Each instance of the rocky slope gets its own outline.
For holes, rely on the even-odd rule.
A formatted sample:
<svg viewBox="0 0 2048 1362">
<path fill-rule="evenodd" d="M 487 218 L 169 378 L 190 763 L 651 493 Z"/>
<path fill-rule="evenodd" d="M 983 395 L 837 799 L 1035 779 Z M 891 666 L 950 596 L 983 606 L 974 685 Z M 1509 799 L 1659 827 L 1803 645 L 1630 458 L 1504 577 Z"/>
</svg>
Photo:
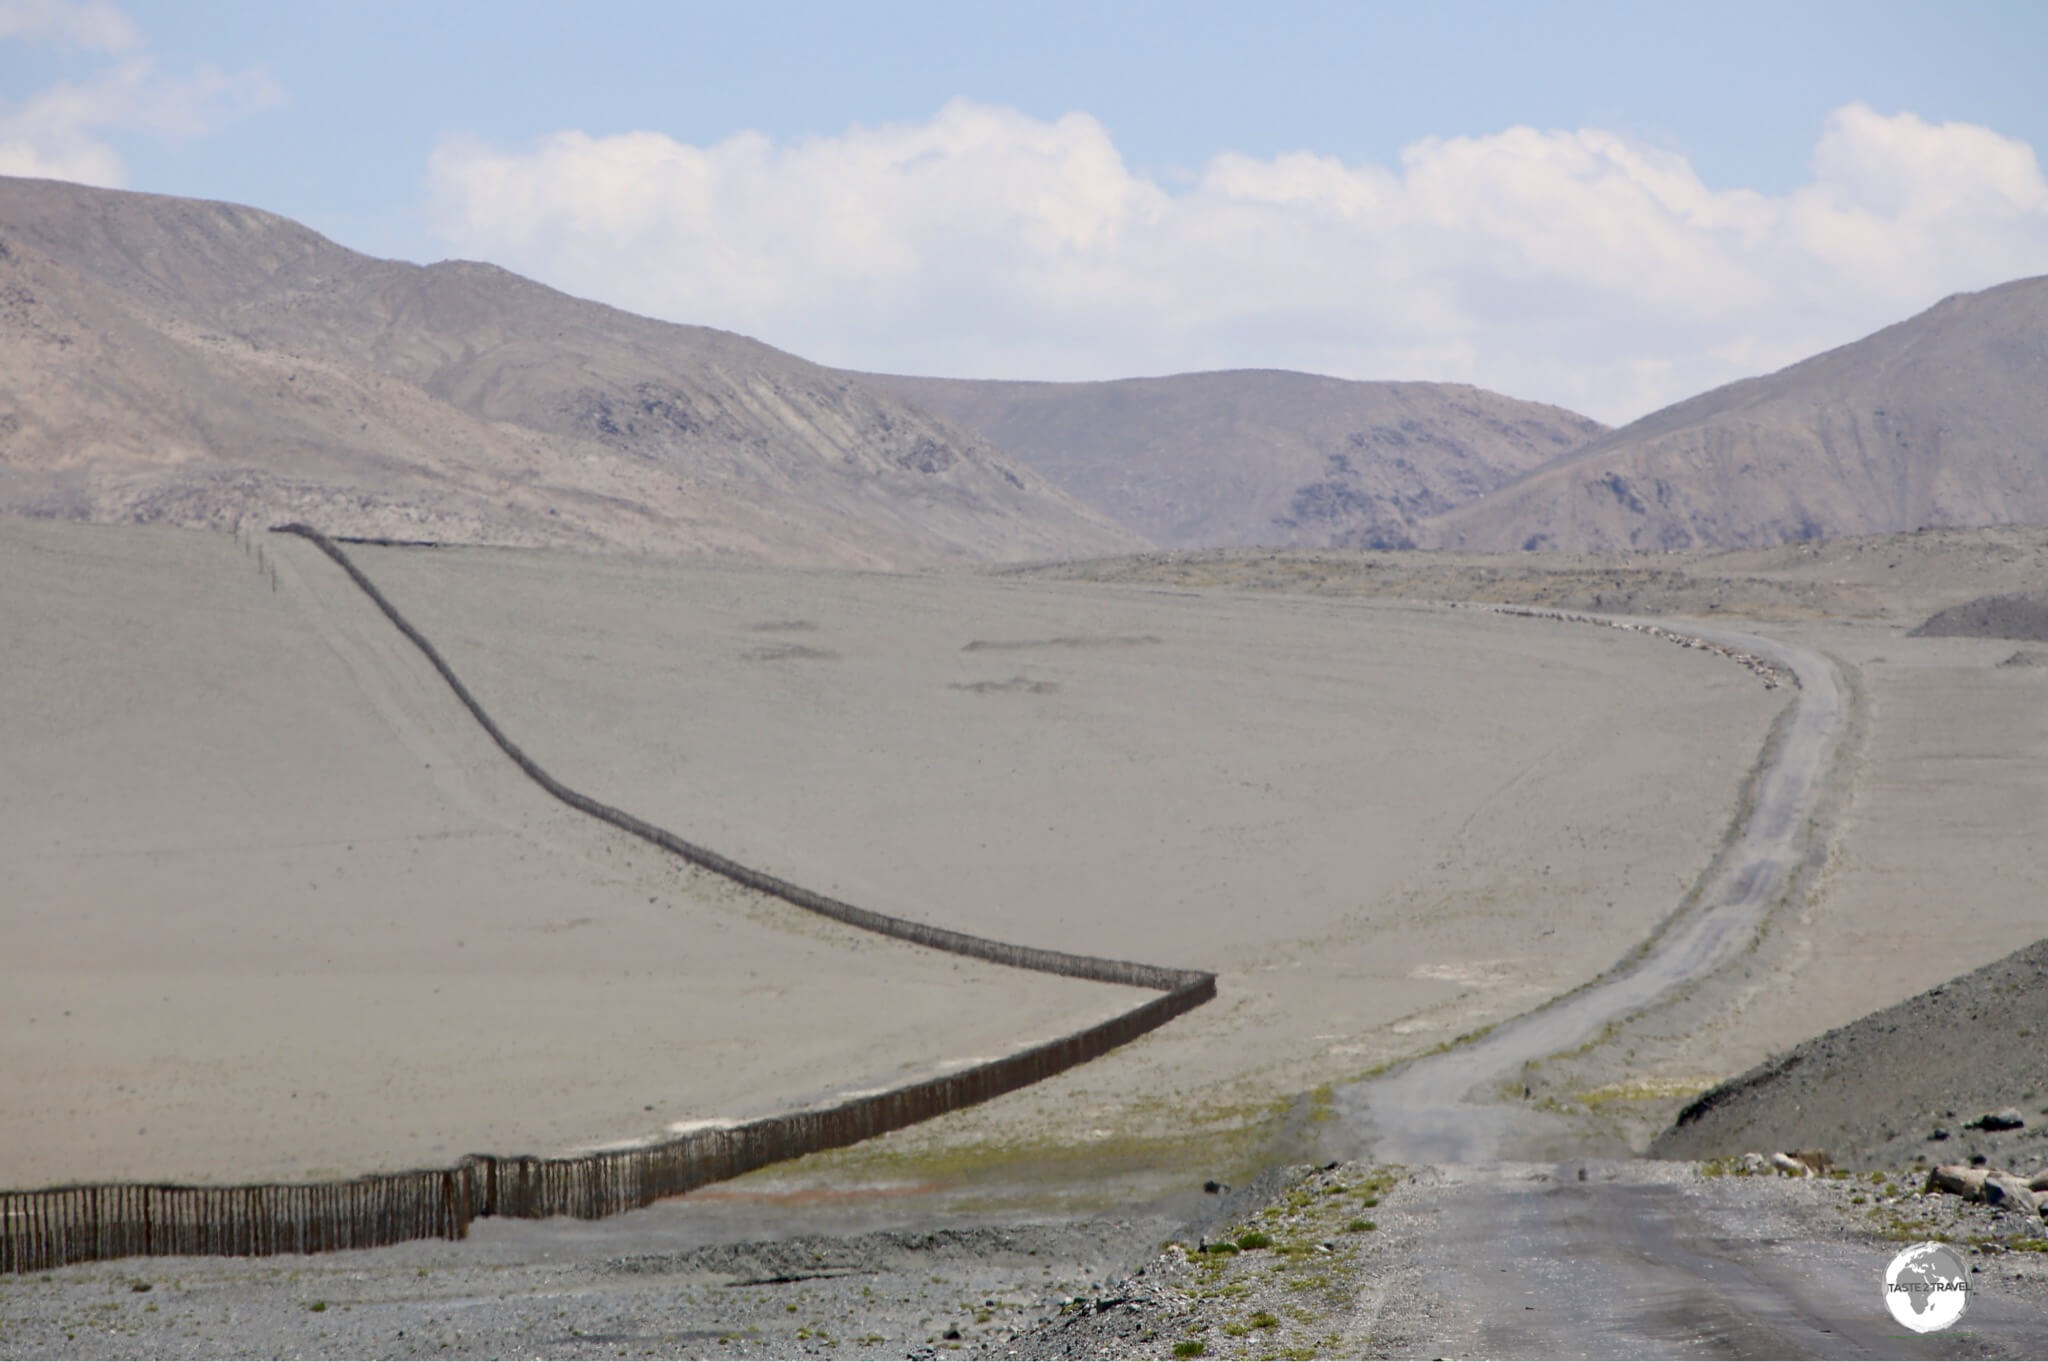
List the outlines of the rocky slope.
<svg viewBox="0 0 2048 1362">
<path fill-rule="evenodd" d="M 1729 385 L 1652 414 L 1421 528 L 1417 539 L 1430 546 L 1484 551 L 1660 549 L 1754 545 L 1932 527 L 2048 522 L 2048 276 L 1951 297 L 1918 316 L 1770 375 Z"/>
<path fill-rule="evenodd" d="M 1926 992 L 1801 1044 L 1697 1098 L 1650 1148 L 1653 1158 L 1729 1157 L 1749 1151 L 1819 1148 L 1849 1167 L 1909 1164 L 1918 1155 L 1930 1163 L 1965 1162 L 1978 1154 L 1991 1163 L 2032 1171 L 2048 1161 L 2048 964 L 2048 939 Z M 2025 1124 L 2008 1129 L 1985 1127 L 1983 1115 L 2014 1109 Z"/>
<path fill-rule="evenodd" d="M 2048 592 L 1986 596 L 1938 611 L 1910 633 L 1911 637 L 1939 637 L 1948 636 L 2006 638 L 2030 641 L 2048 641 Z"/>
<path fill-rule="evenodd" d="M 1164 548 L 1275 545 L 1396 547 L 1408 544 L 1416 521 L 1470 501 L 1603 433 L 1604 426 L 1564 410 L 1456 384 L 1357 382 L 1294 372 L 1253 370 L 1086 383 L 1037 383 L 855 375 L 982 434 L 1068 492 Z"/>
<path fill-rule="evenodd" d="M 363 257 L 287 220 L 247 207 L 0 178 L 0 510 L 66 518 L 207 525 L 302 518 L 336 533 L 720 555 L 781 562 L 875 566 L 1068 556 L 1128 549 L 1138 541 L 969 433 L 884 392 L 734 334 L 656 322 L 566 296 L 488 265 L 453 262 L 424 267 Z"/>
</svg>

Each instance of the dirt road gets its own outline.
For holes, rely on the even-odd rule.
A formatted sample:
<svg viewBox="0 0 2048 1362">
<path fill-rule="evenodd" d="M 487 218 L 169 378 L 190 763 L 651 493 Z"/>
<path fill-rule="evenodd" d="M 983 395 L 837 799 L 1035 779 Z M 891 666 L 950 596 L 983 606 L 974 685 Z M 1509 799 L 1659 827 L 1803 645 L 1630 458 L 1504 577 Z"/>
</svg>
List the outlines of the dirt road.
<svg viewBox="0 0 2048 1362">
<path fill-rule="evenodd" d="M 1418 1199 L 1422 1217 L 1382 1295 L 1395 1302 L 1412 1293 L 1430 1324 L 1411 1339 L 1429 1355 L 1564 1357 L 1951 1357 L 2048 1355 L 2048 1319 L 2037 1280 L 2020 1285 L 1991 1265 L 1975 1277 L 1967 1315 L 1952 1331 L 1915 1335 L 1888 1317 L 1880 1290 L 1882 1268 L 1898 1246 L 1831 1234 L 1777 1194 L 1773 1180 L 1702 1180 L 1673 1165 L 1623 1163 L 1436 1169 L 1432 1195 Z M 1399 1304 L 1381 1307 L 1390 1326 L 1400 1316 Z"/>
<path fill-rule="evenodd" d="M 1623 1160 L 1392 1169 L 1353 1164 L 1297 1168 L 1249 1212 L 1158 1253 L 1138 1269 L 1071 1304 L 1041 1326 L 980 1354 L 991 1358 L 1295 1357 L 2022 1357 L 2048 1355 L 2048 1259 L 1969 1242 L 1997 1229 L 1995 1212 L 1916 1194 L 1909 1178 L 1796 1179 L 1739 1176 L 1690 1164 Z M 1906 1240 L 1946 1233 L 1968 1265 L 1968 1302 L 1961 1321 L 1930 1336 L 1901 1327 L 1886 1307 L 1883 1274 Z"/>
<path fill-rule="evenodd" d="M 1810 849 L 1810 831 L 1845 723 L 1841 684 L 1833 663 L 1815 651 L 1759 637 L 1687 626 L 1686 631 L 1715 643 L 1756 654 L 1790 669 L 1800 680 L 1792 710 L 1754 783 L 1748 815 L 1693 894 L 1647 947 L 1593 983 L 1494 1029 L 1483 1037 L 1339 1091 L 1336 1107 L 1366 1157 L 1408 1163 L 1468 1163 L 1569 1152 L 1573 1133 L 1561 1119 L 1517 1102 L 1523 1065 L 1576 1047 L 1670 992 L 1725 965 L 1746 946 Z"/>
</svg>

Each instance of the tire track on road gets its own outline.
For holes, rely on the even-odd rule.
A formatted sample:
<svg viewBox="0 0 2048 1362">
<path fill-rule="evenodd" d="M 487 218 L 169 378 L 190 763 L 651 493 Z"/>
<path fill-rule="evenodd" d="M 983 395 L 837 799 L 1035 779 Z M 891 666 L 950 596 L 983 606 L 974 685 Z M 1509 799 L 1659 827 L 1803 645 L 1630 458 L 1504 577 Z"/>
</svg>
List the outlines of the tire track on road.
<svg viewBox="0 0 2048 1362">
<path fill-rule="evenodd" d="M 1518 1081 L 1524 1065 L 1581 1046 L 1610 1024 L 1640 1013 L 1678 989 L 1711 975 L 1745 950 L 1810 853 L 1813 827 L 1846 725 L 1841 679 L 1833 662 L 1811 649 L 1743 633 L 1504 607 L 1506 613 L 1634 629 L 1675 642 L 1696 638 L 1770 680 L 1769 669 L 1780 669 L 1798 680 L 1792 710 L 1766 766 L 1755 779 L 1749 811 L 1729 844 L 1709 868 L 1687 907 L 1600 978 L 1447 1051 L 1421 1057 L 1380 1076 L 1338 1090 L 1336 1107 L 1354 1141 L 1372 1158 L 1407 1163 L 1476 1163 L 1500 1159 L 1532 1140 L 1556 1141 L 1568 1130 L 1562 1118 L 1500 1100 L 1500 1087 Z"/>
</svg>

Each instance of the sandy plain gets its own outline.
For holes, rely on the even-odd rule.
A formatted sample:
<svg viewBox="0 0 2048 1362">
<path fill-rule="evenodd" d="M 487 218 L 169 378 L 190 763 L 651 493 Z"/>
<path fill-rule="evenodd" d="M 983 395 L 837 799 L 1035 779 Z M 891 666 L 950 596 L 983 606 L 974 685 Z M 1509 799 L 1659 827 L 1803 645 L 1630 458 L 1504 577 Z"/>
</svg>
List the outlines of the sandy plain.
<svg viewBox="0 0 2048 1362">
<path fill-rule="evenodd" d="M 784 1186 L 895 1178 L 1060 1186 L 1128 1174 L 1116 1197 L 1253 1166 L 1284 1136 L 1289 1099 L 1522 1011 L 1612 965 L 1679 904 L 1720 843 L 1783 695 L 1728 661 L 1635 636 L 1432 604 L 1253 596 L 969 576 L 889 576 L 701 566 L 506 551 L 373 548 L 357 557 L 533 755 L 567 781 L 737 858 L 863 905 L 1011 940 L 1219 971 L 1219 1001 L 1105 1059 L 1016 1095 L 763 1178 Z"/>
<path fill-rule="evenodd" d="M 934 1346 L 950 1318 L 970 1340 L 1014 1352 L 1018 1304 L 1063 1328 L 1055 1298 L 1101 1270 L 1138 1219 L 1000 1270 L 992 1248 L 966 1278 L 922 1251 L 872 1277 L 896 1313 L 829 1281 L 764 1287 L 752 1266 L 712 1273 L 694 1247 L 820 1231 L 747 1249 L 876 1264 L 941 1224 L 1002 1242 L 1040 1231 L 1046 1188 L 1139 1162 L 1181 1183 L 1169 1219 L 1220 1206 L 1184 1176 L 1229 1147 L 1203 1135 L 1210 1122 L 1274 1132 L 1258 1105 L 1514 1012 L 1611 962 L 1676 903 L 1734 810 L 1734 791 L 1782 697 L 1731 664 L 1635 636 L 1423 603 L 1409 595 L 1598 608 L 1587 595 L 1796 640 L 1834 657 L 1854 695 L 1854 729 L 1824 828 L 1826 865 L 1781 907 L 1743 962 L 1538 1082 L 1589 1122 L 1631 1107 L 1637 1135 L 1704 1082 L 2043 934 L 2048 668 L 2000 666 L 2021 644 L 1905 637 L 1926 612 L 1971 596 L 2039 584 L 2048 532 L 1971 532 L 1947 543 L 1915 536 L 1593 571 L 1408 558 L 1394 583 L 1366 562 L 1176 567 L 1170 584 L 1095 564 L 1114 584 L 764 572 L 485 552 L 360 551 L 364 562 L 437 638 L 518 736 L 574 783 L 702 839 L 876 906 L 1027 938 L 1042 919 L 1088 946 L 1223 970 L 1221 1001 L 1075 1074 L 923 1127 L 593 1226 L 486 1223 L 468 1245 L 412 1245 L 299 1265 L 165 1264 L 173 1291 L 131 1297 L 133 1264 L 73 1268 L 8 1298 L 41 1352 L 149 1356 L 259 1348 L 493 1355 L 538 1336 L 563 1355 L 737 1350 L 871 1356 L 874 1342 L 820 1335 L 817 1320 L 861 1317 L 896 1341 Z M 237 777 L 301 743 L 387 800 L 373 809 L 416 839 L 418 811 L 292 723 L 336 723 L 367 751 L 453 740 L 389 695 L 414 683 L 338 598 L 316 609 L 322 563 L 286 547 L 276 596 L 229 543 L 177 536 L 253 578 L 252 602 L 208 578 L 212 609 L 129 567 L 125 586 L 250 666 L 276 654 L 234 647 L 250 612 L 285 611 L 323 664 L 292 673 L 305 692 L 228 763 Z M 52 735 L 85 710 L 71 689 L 12 685 L 7 736 L 5 862 L 76 887 L 89 856 L 23 855 L 25 818 L 52 844 L 108 809 L 194 840 L 131 731 L 142 791 L 94 785 L 88 811 L 47 812 Z M 125 658 L 90 598 L 52 593 L 34 635 L 104 664 Z M 145 677 L 91 711 L 118 730 L 132 707 L 217 746 L 230 736 L 189 722 L 210 704 L 151 695 Z M 503 814 L 487 752 L 434 765 L 432 808 L 454 787 Z M 565 861 L 576 894 L 603 893 L 637 848 L 582 846 Z M 1017 1198 L 945 1196 L 941 1185 L 1036 1173 L 1040 1193 L 1020 1217 Z M 67 1081 L 109 1091 L 129 1056 L 73 1044 Z M 495 1075 L 545 1084 L 569 1061 L 529 1048 L 492 1056 Z M 1778 1224 L 1744 1212 L 1711 1242 L 1782 1250 Z M 400 1027 L 361 1009 L 328 1020 L 365 1054 Z M 738 1057 L 752 1100 L 802 1100 L 752 1050 Z M 233 943 L 263 975 L 251 928 L 275 907 L 242 898 Z M 149 1033 L 166 1039 L 209 1007 L 207 978 Z M 159 1298 L 178 1335 L 104 1313 Z M 603 1274 L 651 1254 L 670 1266 L 625 1291 Z M 939 1025 L 1007 1024 L 980 992 Z M 44 1045 L 6 1015 L 9 1074 Z M 419 935 L 413 961 L 449 969 L 463 947 Z M 11 599 L 0 616 L 10 660 L 31 619 Z M 218 1142 L 252 1113 L 188 1112 Z M 714 1076 L 720 1056 L 685 1054 L 669 1072 Z M 1499 1198 L 1489 1189 L 1474 1222 L 1494 1234 Z M 816 1040 L 811 1015 L 771 1036 Z M 592 1124 L 564 1103 L 563 1141 Z M 218 667 L 204 674 L 225 694 L 244 682 Z M 520 829 L 545 826 L 555 811 L 524 808 Z M 865 1052 L 862 1032 L 819 1064 Z M 1611 915 L 1585 913 L 1624 880 Z M 162 883 L 162 847 L 137 882 Z M 191 565 L 143 555 L 158 575 Z M 530 1034 L 563 1021 L 527 1011 Z M 8 582 L 27 580 L 11 540 Z"/>
<path fill-rule="evenodd" d="M 1607 1042 L 1529 1075 L 1536 1097 L 1579 1119 L 1590 1148 L 1639 1152 L 1690 1096 L 1818 1033 L 1898 1002 L 2048 936 L 2048 667 L 2011 664 L 2040 645 L 2004 639 L 1909 637 L 1931 613 L 1983 596 L 2037 590 L 2048 580 L 2048 528 L 2009 526 L 1874 536 L 1723 553 L 1491 557 L 1464 554 L 1254 553 L 1165 555 L 1037 570 L 1050 577 L 1248 594 L 1301 594 L 1329 600 L 1449 599 L 1700 619 L 1813 648 L 1835 661 L 1851 701 L 1850 728 L 1817 835 L 1822 863 L 1773 913 L 1751 951 L 1716 977 L 1615 1030 Z"/>
<path fill-rule="evenodd" d="M 1713 853 L 1779 698 L 1727 663 L 1636 638 L 1449 609 L 990 580 L 720 568 L 560 554 L 359 549 L 361 562 L 440 644 L 514 736 L 569 783 L 762 867 L 873 907 L 1018 940 L 1221 970 L 1223 997 L 1187 1020 L 1061 1080 L 878 1143 L 870 1159 L 937 1146 L 984 1148 L 997 1161 L 1046 1146 L 1159 1168 L 1162 1146 L 1207 1159 L 1199 1132 L 1240 1130 L 1295 1094 L 1497 1019 L 1598 972 L 1670 910 Z M 553 1152 L 801 1102 L 1023 1044 L 1127 1006 L 1128 993 L 932 957 L 844 932 L 656 859 L 528 789 L 393 632 L 308 545 L 203 533 L 7 525 L 5 808 L 9 1091 L 0 1113 L 10 1186 L 82 1178 L 311 1177 L 442 1160 L 472 1149 Z"/>
<path fill-rule="evenodd" d="M 1821 649 L 1842 664 L 1856 692 L 1855 722 L 1825 867 L 1809 889 L 1782 913 L 1718 1016 L 1676 1045 L 1664 1067 L 1728 1076 L 1820 1032 L 1898 1002 L 2048 936 L 2048 669 L 1999 665 L 2023 645 L 2007 640 L 1906 637 L 1915 620 L 1860 620 L 1778 625 L 1774 632 Z"/>
<path fill-rule="evenodd" d="M 900 1079 L 1060 1033 L 1120 1010 L 1141 994 L 950 958 L 853 932 L 668 862 L 538 793 L 511 767 L 414 652 L 326 560 L 265 538 L 247 551 L 226 534 L 0 521 L 0 942 L 0 1186 L 29 1187 L 70 1181 L 299 1179 L 446 1163 L 469 1151 L 548 1153 L 661 1132 L 669 1123 L 754 1114 Z"/>
</svg>

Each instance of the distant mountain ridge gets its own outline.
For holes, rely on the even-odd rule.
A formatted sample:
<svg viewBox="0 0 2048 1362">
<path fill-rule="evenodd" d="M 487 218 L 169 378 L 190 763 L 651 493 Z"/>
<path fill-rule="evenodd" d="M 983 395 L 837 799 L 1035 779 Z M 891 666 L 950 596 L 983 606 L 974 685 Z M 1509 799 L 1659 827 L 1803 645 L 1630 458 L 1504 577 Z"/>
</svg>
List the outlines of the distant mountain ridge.
<svg viewBox="0 0 2048 1362">
<path fill-rule="evenodd" d="M 362 257 L 285 218 L 233 205 L 0 177 L 0 511 L 78 519 L 224 525 L 244 519 L 304 519 L 334 533 L 727 556 L 818 565 L 893 567 L 1113 553 L 1144 545 L 982 440 L 885 392 L 734 334 L 658 322 L 567 296 L 489 265 L 455 262 L 426 267 Z"/>
<path fill-rule="evenodd" d="M 1754 546 L 1939 526 L 2048 523 L 2048 276 L 1956 296 L 1863 340 L 1671 406 L 1615 431 L 1563 410 L 1456 384 L 1358 382 L 1284 371 L 1246 370 L 1084 383 L 954 380 L 832 371 L 736 334 L 660 322 L 568 296 L 484 263 L 419 266 L 359 256 L 282 217 L 233 205 L 0 177 L 0 512 L 90 520 L 215 525 L 298 518 L 336 533 L 721 557 L 877 569 L 1101 556 L 1149 548 L 1276 546 L 1590 551 Z"/>
<path fill-rule="evenodd" d="M 1607 428 L 1577 414 L 1459 384 L 1354 381 L 1289 371 L 1243 370 L 1079 383 L 941 379 L 861 373 L 852 375 L 983 435 L 1060 487 L 1164 548 L 1268 545 L 1401 547 L 1425 519 L 1471 501 L 1604 433 Z"/>
<path fill-rule="evenodd" d="M 1749 546 L 1924 528 L 2048 522 L 2048 276 L 1952 296 L 1913 318 L 1766 376 L 1737 382 L 1673 405 L 1610 433 L 1474 502 L 1450 509 L 1421 526 L 1417 538 L 1425 546 L 1499 552 L 1527 549 L 1582 551 Z"/>
</svg>

